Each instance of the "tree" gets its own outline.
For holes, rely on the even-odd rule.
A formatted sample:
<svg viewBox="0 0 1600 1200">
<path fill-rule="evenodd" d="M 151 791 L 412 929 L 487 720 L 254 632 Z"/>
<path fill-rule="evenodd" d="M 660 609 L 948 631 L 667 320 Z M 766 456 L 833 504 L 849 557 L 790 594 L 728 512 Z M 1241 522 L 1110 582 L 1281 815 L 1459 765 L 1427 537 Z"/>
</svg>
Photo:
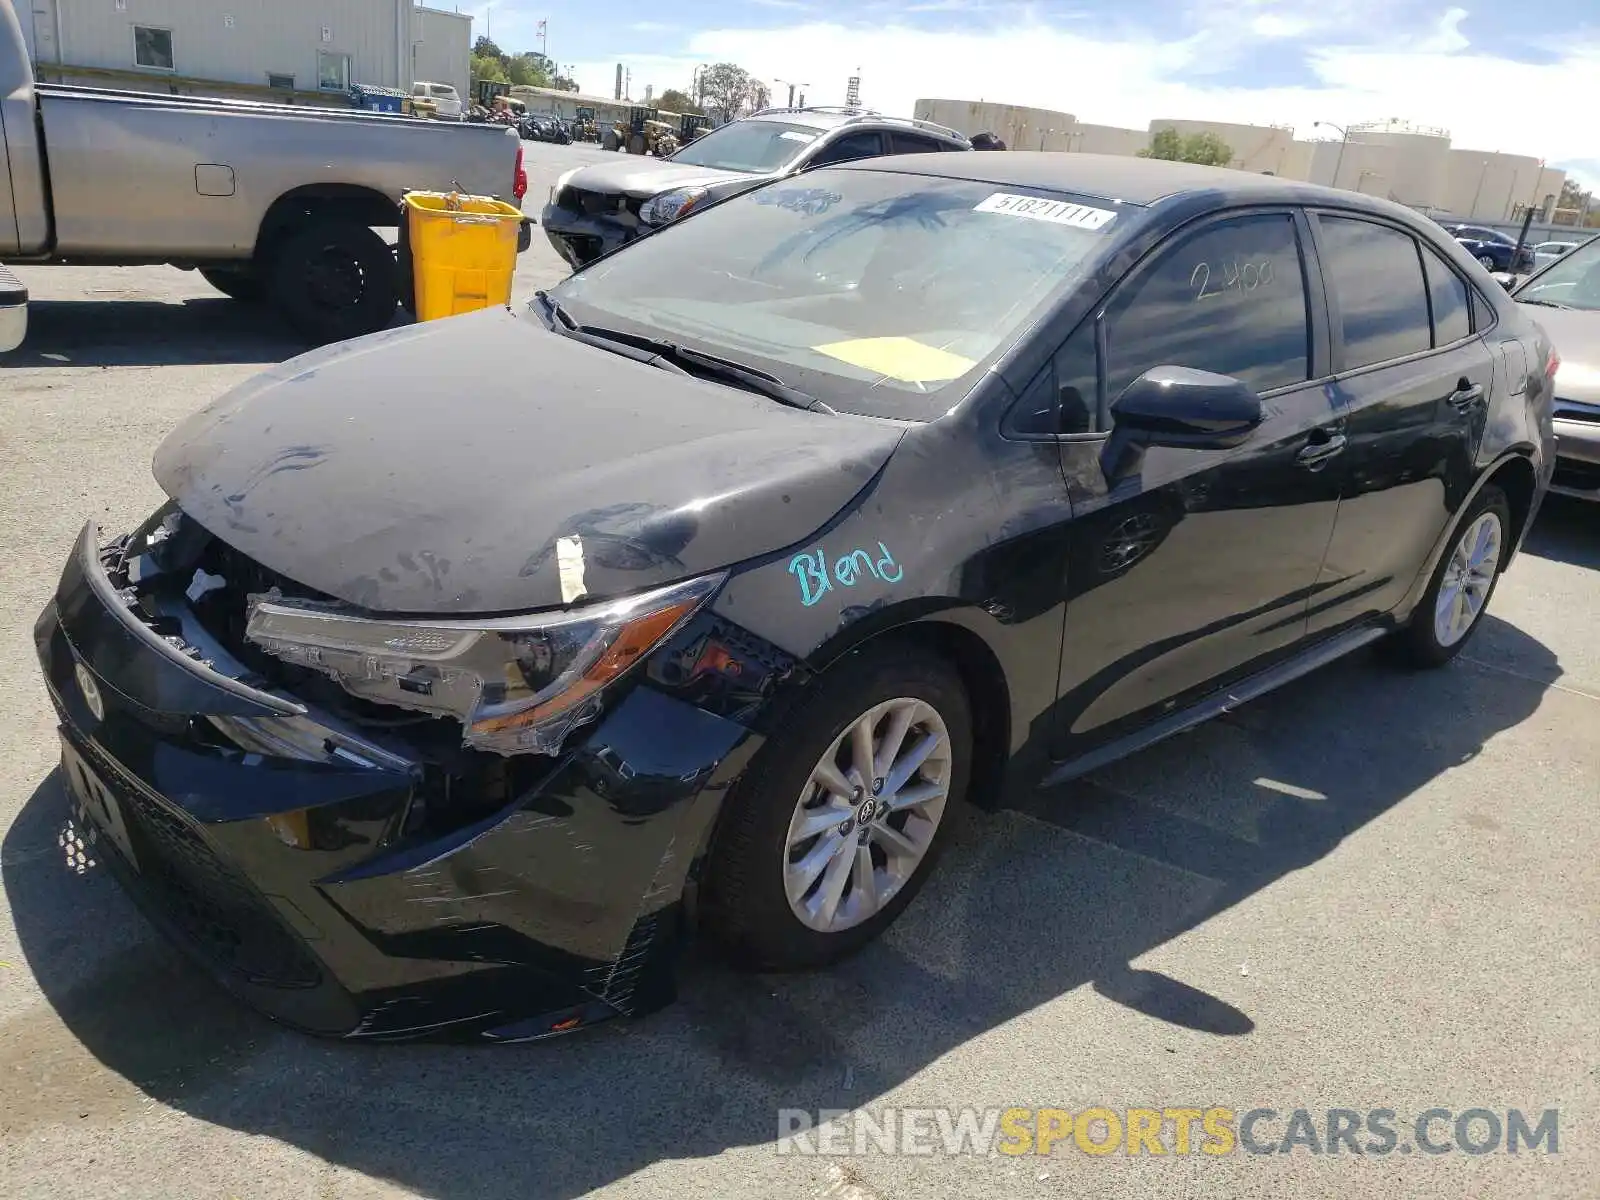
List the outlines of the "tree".
<svg viewBox="0 0 1600 1200">
<path fill-rule="evenodd" d="M 735 64 L 726 62 L 711 65 L 700 75 L 700 84 L 705 100 L 706 108 L 724 120 L 731 120 L 748 107 L 760 107 L 766 100 L 769 91 L 747 71 Z"/>
<path fill-rule="evenodd" d="M 673 88 L 668 88 L 663 91 L 657 101 L 658 107 L 671 112 L 694 114 L 700 114 L 702 110 L 691 97 L 681 90 Z"/>
<path fill-rule="evenodd" d="M 1232 148 L 1214 133 L 1204 132 L 1183 137 L 1175 129 L 1167 128 L 1154 133 L 1149 148 L 1137 152 L 1140 157 L 1195 163 L 1203 165 L 1226 166 L 1232 161 Z"/>
<path fill-rule="evenodd" d="M 470 58 L 470 75 L 473 80 L 486 80 L 495 82 L 510 83 L 510 79 L 500 58 L 480 55 L 475 53 Z"/>
<path fill-rule="evenodd" d="M 472 55 L 504 60 L 506 56 L 499 46 L 488 37 L 480 35 L 476 40 L 472 49 Z"/>
<path fill-rule="evenodd" d="M 504 63 L 509 82 L 520 86 L 549 87 L 553 84 L 554 72 L 551 68 L 550 60 L 544 55 L 530 52 L 525 52 L 512 57 Z"/>
</svg>

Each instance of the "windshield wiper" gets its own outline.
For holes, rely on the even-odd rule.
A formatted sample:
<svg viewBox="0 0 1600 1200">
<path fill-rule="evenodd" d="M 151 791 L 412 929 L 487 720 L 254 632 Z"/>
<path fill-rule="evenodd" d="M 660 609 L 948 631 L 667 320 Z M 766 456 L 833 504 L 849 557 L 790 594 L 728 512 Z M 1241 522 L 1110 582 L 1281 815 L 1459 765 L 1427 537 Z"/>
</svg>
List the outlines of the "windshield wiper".
<svg viewBox="0 0 1600 1200">
<path fill-rule="evenodd" d="M 565 336 L 581 342 L 673 373 L 685 375 L 690 374 L 683 367 L 663 357 L 660 352 L 651 347 L 638 345 L 629 335 L 580 324 L 566 312 L 555 298 L 542 289 L 534 294 L 545 306 L 552 319 L 552 327 Z"/>
<path fill-rule="evenodd" d="M 823 401 L 788 385 L 774 375 L 718 356 L 660 339 L 578 323 L 545 291 L 534 293 L 546 306 L 553 318 L 561 324 L 566 335 L 680 374 L 692 374 L 739 386 L 791 407 L 833 415 L 838 413 Z"/>
<path fill-rule="evenodd" d="M 1534 298 L 1522 299 L 1513 297 L 1517 303 L 1549 307 L 1566 310 L 1571 308 L 1572 306 L 1559 303 L 1554 301 Z"/>
</svg>

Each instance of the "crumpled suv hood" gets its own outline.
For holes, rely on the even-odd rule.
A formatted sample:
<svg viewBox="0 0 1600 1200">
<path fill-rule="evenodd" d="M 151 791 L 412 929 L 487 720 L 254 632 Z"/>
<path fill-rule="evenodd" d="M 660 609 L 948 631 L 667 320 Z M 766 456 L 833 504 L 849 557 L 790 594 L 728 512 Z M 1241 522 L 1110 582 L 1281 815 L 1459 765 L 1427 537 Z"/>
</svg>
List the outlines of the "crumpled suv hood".
<svg viewBox="0 0 1600 1200">
<path fill-rule="evenodd" d="M 713 187 L 735 181 L 744 181 L 754 186 L 769 177 L 729 171 L 651 158 L 630 155 L 617 161 L 595 164 L 580 169 L 568 182 L 568 186 L 608 195 L 625 195 L 637 198 L 648 198 L 679 187 Z"/>
<path fill-rule="evenodd" d="M 619 595 L 743 562 L 802 541 L 843 508 L 885 464 L 904 430 L 897 423 L 800 411 L 757 395 L 661 370 L 552 333 L 533 320 L 493 310 L 357 339 L 291 360 L 224 396 L 180 425 L 157 450 L 153 469 L 159 483 L 189 516 L 240 552 L 286 578 L 369 611 L 416 614 L 509 613 Z M 556 541 L 578 538 L 584 583 L 581 597 L 572 594 L 571 542 L 562 548 L 570 569 L 558 574 Z"/>
</svg>

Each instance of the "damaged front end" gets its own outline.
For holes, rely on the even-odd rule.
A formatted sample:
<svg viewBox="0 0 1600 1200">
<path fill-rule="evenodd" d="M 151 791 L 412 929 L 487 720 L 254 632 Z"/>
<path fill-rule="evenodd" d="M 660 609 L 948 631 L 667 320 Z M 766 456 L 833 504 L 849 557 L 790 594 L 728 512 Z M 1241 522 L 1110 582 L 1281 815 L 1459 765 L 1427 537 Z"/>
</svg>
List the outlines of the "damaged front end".
<svg viewBox="0 0 1600 1200">
<path fill-rule="evenodd" d="M 452 1035 L 503 1040 L 550 1036 L 614 1013 L 643 1013 L 670 1000 L 685 888 L 724 791 L 757 745 L 749 719 L 792 664 L 705 609 L 721 577 L 694 579 L 616 602 L 521 618 L 409 620 L 359 613 L 254 563 L 169 505 L 137 532 L 104 546 L 87 526 L 34 633 L 61 726 L 64 776 L 72 799 L 74 835 L 125 883 L 144 911 L 235 992 L 274 1017 L 317 1034 L 379 1038 Z"/>
</svg>

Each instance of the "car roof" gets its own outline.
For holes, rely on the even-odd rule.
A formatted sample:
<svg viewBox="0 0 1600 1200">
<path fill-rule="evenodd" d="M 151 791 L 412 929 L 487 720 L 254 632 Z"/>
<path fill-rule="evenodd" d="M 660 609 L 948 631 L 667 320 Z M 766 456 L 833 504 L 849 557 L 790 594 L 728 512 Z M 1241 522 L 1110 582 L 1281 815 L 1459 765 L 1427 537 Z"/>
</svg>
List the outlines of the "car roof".
<svg viewBox="0 0 1600 1200">
<path fill-rule="evenodd" d="M 1128 156 L 1064 152 L 1005 151 L 965 155 L 923 154 L 858 160 L 840 165 L 838 169 L 890 171 L 970 180 L 999 186 L 1032 187 L 1094 196 L 1140 206 L 1153 206 L 1168 198 L 1199 192 L 1216 193 L 1224 202 L 1318 204 L 1392 216 L 1400 213 L 1416 221 L 1417 213 L 1386 199 L 1234 169 Z"/>
<path fill-rule="evenodd" d="M 769 120 L 810 127 L 820 130 L 832 130 L 847 125 L 865 127 L 884 125 L 909 130 L 918 130 L 949 139 L 961 140 L 962 136 L 958 131 L 929 122 L 922 122 L 911 118 L 897 117 L 870 111 L 824 108 L 768 108 L 752 114 L 742 120 Z"/>
</svg>

